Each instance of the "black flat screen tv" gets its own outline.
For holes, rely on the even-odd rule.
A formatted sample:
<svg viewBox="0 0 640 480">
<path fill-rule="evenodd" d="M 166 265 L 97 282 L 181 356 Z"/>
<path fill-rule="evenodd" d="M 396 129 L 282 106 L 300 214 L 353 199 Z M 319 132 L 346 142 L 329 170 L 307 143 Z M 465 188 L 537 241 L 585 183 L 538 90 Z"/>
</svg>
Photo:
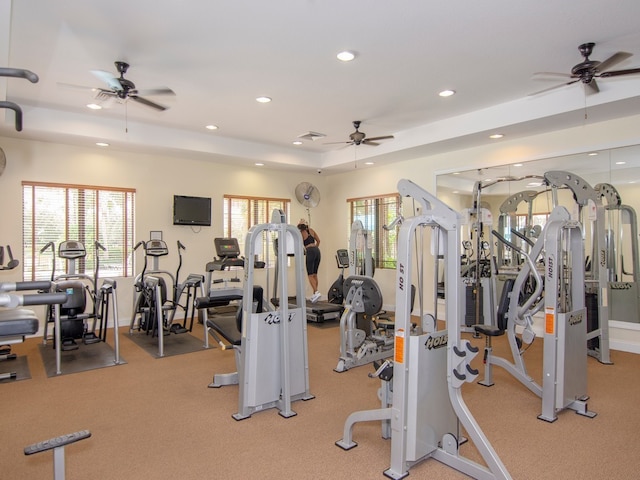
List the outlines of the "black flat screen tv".
<svg viewBox="0 0 640 480">
<path fill-rule="evenodd" d="M 178 195 L 174 195 L 173 212 L 173 225 L 211 226 L 211 198 Z"/>
</svg>

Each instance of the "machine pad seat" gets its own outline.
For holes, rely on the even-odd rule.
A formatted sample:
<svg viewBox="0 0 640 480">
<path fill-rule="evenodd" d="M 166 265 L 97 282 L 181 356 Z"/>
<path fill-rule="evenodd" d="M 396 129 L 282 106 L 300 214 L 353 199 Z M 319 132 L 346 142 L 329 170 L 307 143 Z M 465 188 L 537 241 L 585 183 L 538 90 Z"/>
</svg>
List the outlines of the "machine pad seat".
<svg viewBox="0 0 640 480">
<path fill-rule="evenodd" d="M 33 311 L 25 309 L 13 309 L 11 310 L 0 311 L 0 343 L 1 341 L 1 337 L 33 335 L 38 332 L 39 324 L 38 319 Z"/>
</svg>

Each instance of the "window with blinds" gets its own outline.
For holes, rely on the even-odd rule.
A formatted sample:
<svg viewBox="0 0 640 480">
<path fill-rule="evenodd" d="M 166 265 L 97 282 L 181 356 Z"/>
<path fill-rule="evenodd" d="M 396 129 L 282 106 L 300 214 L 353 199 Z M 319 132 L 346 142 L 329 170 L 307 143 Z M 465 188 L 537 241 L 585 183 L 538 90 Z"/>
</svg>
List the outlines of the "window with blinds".
<svg viewBox="0 0 640 480">
<path fill-rule="evenodd" d="M 237 238 L 243 256 L 245 252 L 245 242 L 247 233 L 251 227 L 258 224 L 269 223 L 274 209 L 279 209 L 283 211 L 288 221 L 290 217 L 290 200 L 278 198 L 250 197 L 224 195 L 224 210 L 223 214 L 224 228 L 224 236 L 227 238 Z M 270 243 L 270 239 L 263 238 L 262 247 L 262 253 L 257 253 L 257 260 L 264 261 L 268 258 L 274 258 L 273 250 L 269 250 L 269 255 L 267 255 L 267 249 L 273 247 Z"/>
<path fill-rule="evenodd" d="M 25 280 L 47 280 L 51 278 L 54 258 L 56 275 L 66 273 L 66 260 L 58 258 L 57 249 L 61 241 L 70 240 L 82 242 L 87 250 L 86 258 L 76 260 L 76 273 L 93 276 L 98 255 L 99 277 L 108 277 L 131 276 L 133 272 L 133 250 L 135 190 L 103 187 L 27 182 L 23 182 L 23 276 Z M 96 250 L 96 241 L 100 243 L 107 251 Z M 54 249 L 44 247 L 53 243 Z"/>
<path fill-rule="evenodd" d="M 379 196 L 353 199 L 347 199 L 350 210 L 350 228 L 354 221 L 360 220 L 366 230 L 370 232 L 372 252 L 376 268 L 382 268 L 395 269 L 397 256 L 397 239 L 398 227 L 386 231 L 383 227 L 390 224 L 400 213 L 400 197 L 397 193 Z"/>
</svg>

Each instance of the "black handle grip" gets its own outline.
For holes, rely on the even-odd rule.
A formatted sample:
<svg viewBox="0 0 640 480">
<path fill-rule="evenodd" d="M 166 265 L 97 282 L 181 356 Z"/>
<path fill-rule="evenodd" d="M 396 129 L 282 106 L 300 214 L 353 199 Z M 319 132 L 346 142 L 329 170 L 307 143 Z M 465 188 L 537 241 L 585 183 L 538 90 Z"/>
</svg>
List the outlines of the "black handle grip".
<svg viewBox="0 0 640 480">
<path fill-rule="evenodd" d="M 67 300 L 67 293 L 41 293 L 43 294 L 24 295 L 22 298 L 22 305 L 26 306 L 37 305 L 64 304 Z"/>
<path fill-rule="evenodd" d="M 51 289 L 51 281 L 26 281 L 24 282 L 16 282 L 15 287 L 15 291 L 38 290 L 47 291 Z"/>
</svg>

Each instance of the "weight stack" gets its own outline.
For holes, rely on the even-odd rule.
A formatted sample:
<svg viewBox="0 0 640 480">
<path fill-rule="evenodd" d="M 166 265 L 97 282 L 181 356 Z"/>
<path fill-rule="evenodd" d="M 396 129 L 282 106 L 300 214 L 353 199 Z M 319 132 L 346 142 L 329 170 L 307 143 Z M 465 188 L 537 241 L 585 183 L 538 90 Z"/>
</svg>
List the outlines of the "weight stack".
<svg viewBox="0 0 640 480">
<path fill-rule="evenodd" d="M 586 293 L 585 300 L 585 304 L 587 311 L 587 333 L 591 332 L 599 328 L 598 298 L 597 293 Z M 587 341 L 587 348 L 590 350 L 594 350 L 599 348 L 599 338 L 595 337 Z"/>
<path fill-rule="evenodd" d="M 483 289 L 482 285 L 466 285 L 465 290 L 465 324 L 467 327 L 471 327 L 476 324 L 484 324 L 483 311 Z M 479 302 L 479 317 L 476 322 L 476 296 Z M 477 295 L 474 293 L 477 287 Z"/>
</svg>

